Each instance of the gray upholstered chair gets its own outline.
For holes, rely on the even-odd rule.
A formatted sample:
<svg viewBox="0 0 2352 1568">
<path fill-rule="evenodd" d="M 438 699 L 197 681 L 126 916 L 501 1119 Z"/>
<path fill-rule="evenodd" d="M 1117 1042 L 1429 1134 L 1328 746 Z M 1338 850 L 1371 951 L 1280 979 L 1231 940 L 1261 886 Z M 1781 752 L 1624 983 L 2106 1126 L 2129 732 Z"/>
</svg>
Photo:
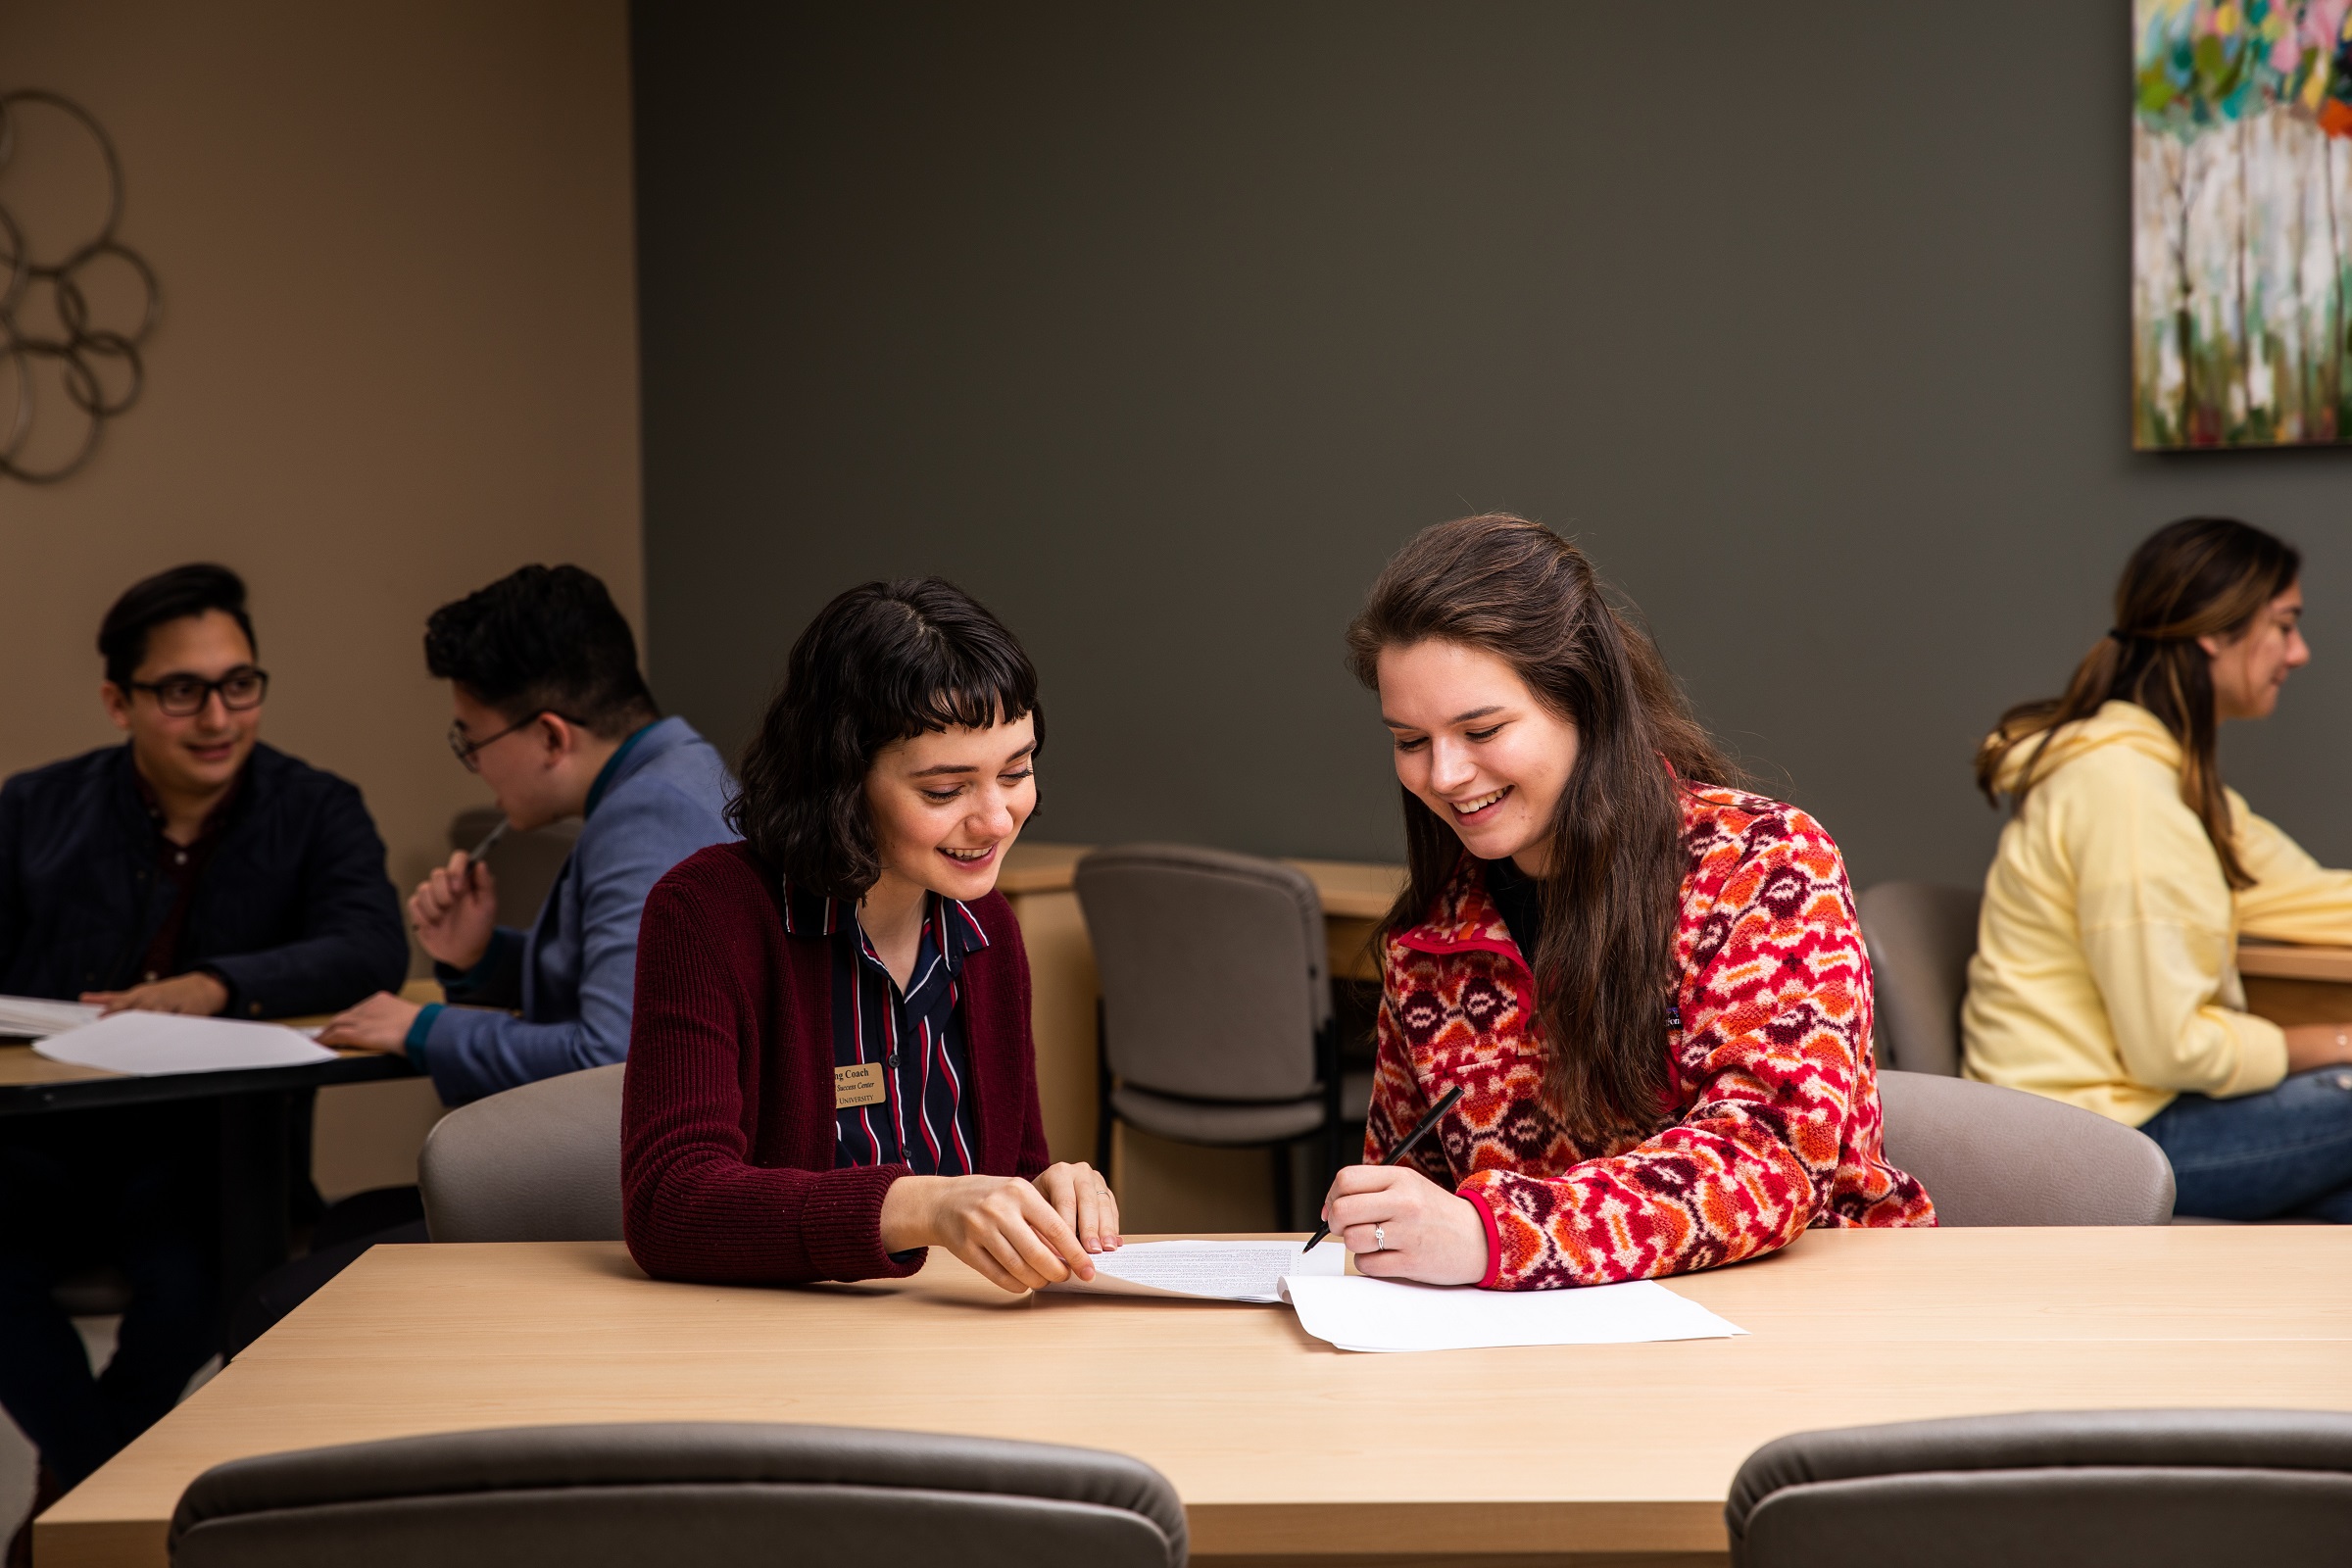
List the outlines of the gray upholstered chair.
<svg viewBox="0 0 2352 1568">
<path fill-rule="evenodd" d="M 496 884 L 498 923 L 527 931 L 534 926 L 543 903 L 577 839 L 583 823 L 575 817 L 529 830 L 511 830 L 501 836 L 485 858 Z M 472 850 L 501 822 L 503 813 L 496 807 L 481 807 L 459 812 L 452 822 L 450 837 L 452 849 Z"/>
<path fill-rule="evenodd" d="M 622 1064 L 561 1075 L 494 1095 L 450 1112 L 435 1125 L 419 1155 L 419 1176 L 429 1235 L 434 1242 L 621 1240 L 620 1131 Z"/>
<path fill-rule="evenodd" d="M 2175 1192 L 2173 1172 L 2162 1149 L 2135 1129 L 2044 1097 L 1964 1079 L 1888 1069 L 1878 1074 L 1886 1158 L 1921 1181 L 1936 1204 L 1939 1224 L 1950 1226 L 2164 1225 L 2170 1220 Z"/>
<path fill-rule="evenodd" d="M 1137 1459 L 1098 1450 L 997 1440 L 813 1426 L 715 1423 L 560 1426 L 435 1435 L 251 1457 L 219 1465 L 194 1479 L 180 1499 L 168 1538 L 173 1568 L 286 1568 L 326 1562 L 349 1568 L 638 1568 L 643 1564 L 763 1565 L 857 1563 L 868 1568 L 1011 1568 L 1063 1564 L 1096 1568 L 1181 1568 L 1188 1554 L 1184 1508 L 1166 1479 Z"/>
<path fill-rule="evenodd" d="M 2252 1410 L 2132 1410 L 2000 1415 L 1848 1428 L 1792 1435 L 1759 1447 L 1737 1473 L 1725 1510 L 1734 1568 L 2183 1568 L 2253 1562 L 2268 1568 L 2332 1568 L 2352 1557 L 2352 1413 Z"/>
<path fill-rule="evenodd" d="M 1858 895 L 1857 906 L 1874 977 L 1879 1043 L 1886 1061 L 1903 1071 L 1957 1075 L 1961 1067 L 1960 1008 L 1966 986 L 1968 964 L 1976 949 L 1981 890 L 1919 882 L 1881 882 Z"/>
<path fill-rule="evenodd" d="M 1344 1129 L 1363 1122 L 1371 1074 L 1343 1074 L 1333 1008 L 1326 929 L 1318 895 L 1307 875 L 1278 862 L 1203 848 L 1140 844 L 1098 850 L 1078 861 L 1073 880 L 1093 945 L 1101 982 L 1102 1056 L 1099 1158 L 1107 1169 L 1113 1118 L 1165 1138 L 1216 1147 L 1275 1146 L 1276 1208 L 1281 1225 L 1297 1224 L 1289 1146 L 1321 1133 L 1327 1169 L 1345 1160 Z"/>
</svg>

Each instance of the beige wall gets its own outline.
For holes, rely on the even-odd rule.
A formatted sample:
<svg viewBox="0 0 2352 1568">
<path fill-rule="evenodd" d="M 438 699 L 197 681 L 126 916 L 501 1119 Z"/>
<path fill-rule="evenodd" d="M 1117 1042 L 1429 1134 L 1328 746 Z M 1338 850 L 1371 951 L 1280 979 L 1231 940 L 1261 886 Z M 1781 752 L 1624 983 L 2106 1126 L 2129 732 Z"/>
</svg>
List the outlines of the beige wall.
<svg viewBox="0 0 2352 1568">
<path fill-rule="evenodd" d="M 264 738 L 360 784 L 383 831 L 404 889 L 442 845 L 451 813 L 487 798 L 443 749 L 447 698 L 421 669 L 420 625 L 430 609 L 526 562 L 569 560 L 601 574 L 639 626 L 642 602 L 626 21 L 624 0 L 342 0 L 324 6 L 298 0 L 9 0 L 0 6 L 0 89 L 42 86 L 83 102 L 114 134 L 126 172 L 122 234 L 161 275 L 166 315 L 147 349 L 148 389 L 79 476 L 44 489 L 0 478 L 0 770 L 11 771 L 114 739 L 96 702 L 95 625 L 112 597 L 138 575 L 190 559 L 218 558 L 247 575 L 272 688 Z"/>
</svg>

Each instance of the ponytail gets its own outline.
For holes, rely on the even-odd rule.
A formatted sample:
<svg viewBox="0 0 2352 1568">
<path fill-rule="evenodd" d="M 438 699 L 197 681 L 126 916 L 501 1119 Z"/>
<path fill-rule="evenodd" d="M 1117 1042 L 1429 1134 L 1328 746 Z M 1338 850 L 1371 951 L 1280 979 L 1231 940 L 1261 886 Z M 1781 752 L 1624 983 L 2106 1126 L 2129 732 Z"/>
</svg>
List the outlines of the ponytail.
<svg viewBox="0 0 2352 1568">
<path fill-rule="evenodd" d="M 2295 584 L 2301 567 L 2297 550 L 2267 532 L 2228 517 L 2191 517 L 2161 528 L 2135 551 L 2115 593 L 2115 625 L 2082 660 L 2062 696 L 2022 704 L 2007 710 L 1978 752 L 1974 773 L 1979 788 L 1997 808 L 2004 765 L 2021 746 L 2034 745 L 2009 794 L 2012 811 L 2020 811 L 2038 779 L 2042 758 L 2059 729 L 2095 714 L 2109 701 L 2127 701 L 2147 710 L 2174 737 L 2182 752 L 2180 799 L 2198 817 L 2233 890 L 2254 885 L 2235 852 L 2233 825 L 2219 767 L 2216 706 L 2209 656 L 2199 638 L 2239 636 L 2270 602 Z"/>
</svg>

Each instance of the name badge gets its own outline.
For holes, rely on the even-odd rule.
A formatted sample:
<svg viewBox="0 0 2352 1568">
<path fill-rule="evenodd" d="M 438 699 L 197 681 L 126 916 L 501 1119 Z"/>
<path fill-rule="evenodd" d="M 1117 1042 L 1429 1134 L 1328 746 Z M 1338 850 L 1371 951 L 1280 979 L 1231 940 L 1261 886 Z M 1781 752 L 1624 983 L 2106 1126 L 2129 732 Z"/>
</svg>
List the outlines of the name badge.
<svg viewBox="0 0 2352 1568">
<path fill-rule="evenodd" d="M 887 1083 L 884 1066 L 879 1062 L 851 1066 L 836 1066 L 834 1070 L 836 1108 L 852 1108 L 885 1102 L 887 1099 Z"/>
</svg>

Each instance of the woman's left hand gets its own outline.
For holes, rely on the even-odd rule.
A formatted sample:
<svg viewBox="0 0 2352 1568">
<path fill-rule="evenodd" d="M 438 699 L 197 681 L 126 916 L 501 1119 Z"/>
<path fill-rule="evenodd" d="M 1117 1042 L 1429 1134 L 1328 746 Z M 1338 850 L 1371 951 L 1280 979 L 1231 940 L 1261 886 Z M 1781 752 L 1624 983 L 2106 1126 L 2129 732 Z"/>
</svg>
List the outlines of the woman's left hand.
<svg viewBox="0 0 2352 1568">
<path fill-rule="evenodd" d="M 1117 1249 L 1121 1244 L 1116 1200 L 1106 1180 L 1084 1161 L 1055 1163 L 1036 1177 L 1034 1185 L 1069 1226 L 1087 1251 L 1098 1252 Z"/>
<path fill-rule="evenodd" d="M 1485 1278 L 1490 1260 L 1485 1224 L 1473 1202 L 1442 1188 L 1411 1167 L 1358 1165 L 1344 1168 L 1335 1176 L 1322 1214 L 1355 1258 L 1357 1269 L 1366 1276 L 1413 1280 L 1437 1285 L 1472 1285 Z"/>
</svg>

